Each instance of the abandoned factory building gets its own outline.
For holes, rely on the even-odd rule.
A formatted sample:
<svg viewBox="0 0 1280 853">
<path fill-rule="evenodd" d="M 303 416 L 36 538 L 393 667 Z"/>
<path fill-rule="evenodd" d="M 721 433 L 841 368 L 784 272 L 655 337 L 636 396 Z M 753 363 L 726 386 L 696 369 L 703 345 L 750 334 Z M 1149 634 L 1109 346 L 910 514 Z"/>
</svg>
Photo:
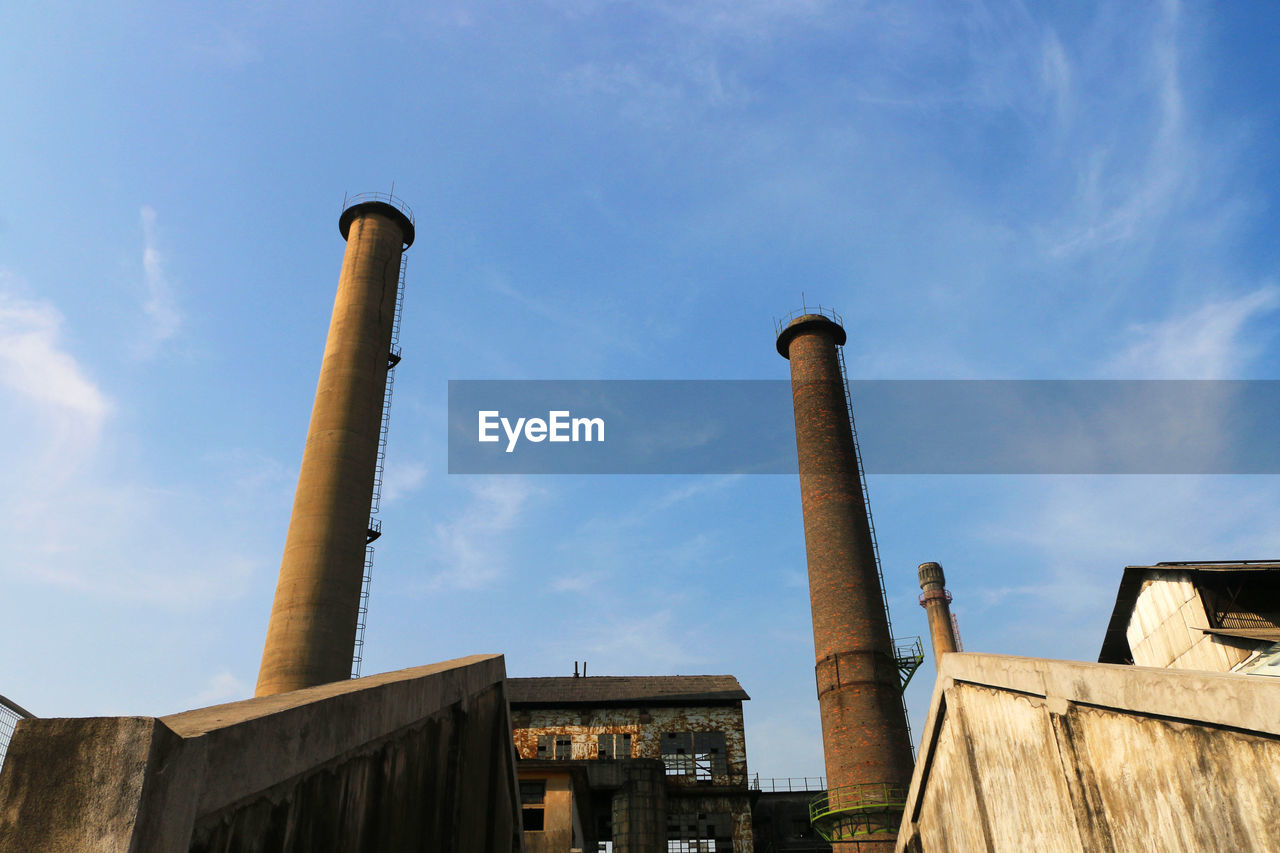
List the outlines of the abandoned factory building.
<svg viewBox="0 0 1280 853">
<path fill-rule="evenodd" d="M 567 853 L 574 849 L 620 853 L 728 853 L 752 851 L 752 822 L 742 704 L 749 697 L 734 677 L 726 675 L 699 676 L 509 678 L 508 686 L 518 767 L 527 853 Z"/>
</svg>

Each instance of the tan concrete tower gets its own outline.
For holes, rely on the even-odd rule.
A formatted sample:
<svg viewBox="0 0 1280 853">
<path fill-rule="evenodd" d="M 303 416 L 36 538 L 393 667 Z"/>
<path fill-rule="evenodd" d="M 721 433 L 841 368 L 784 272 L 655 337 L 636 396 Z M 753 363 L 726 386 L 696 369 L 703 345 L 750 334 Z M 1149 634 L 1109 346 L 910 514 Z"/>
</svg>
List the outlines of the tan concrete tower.
<svg viewBox="0 0 1280 853">
<path fill-rule="evenodd" d="M 842 365 L 837 348 L 845 343 L 847 334 L 836 318 L 807 312 L 787 323 L 778 334 L 777 349 L 790 363 L 816 661 L 816 674 L 829 793 L 813 804 L 814 827 L 830 841 L 858 841 L 858 851 L 891 851 L 914 764 L 901 692 L 903 684 L 889 626 L 847 400 Z"/>
<path fill-rule="evenodd" d="M 926 609 L 935 663 L 939 661 L 944 654 L 957 651 L 957 645 L 953 621 L 949 607 L 952 597 L 951 593 L 945 589 L 945 577 L 942 566 L 936 562 L 925 562 L 918 566 L 918 576 L 922 593 L 919 600 L 920 605 Z"/>
<path fill-rule="evenodd" d="M 347 242 L 255 694 L 270 695 L 349 678 L 351 671 L 367 543 L 372 537 L 370 519 L 387 374 L 394 361 L 391 350 L 403 250 L 414 241 L 414 226 L 409 210 L 385 193 L 355 196 L 340 216 L 339 229 Z"/>
</svg>

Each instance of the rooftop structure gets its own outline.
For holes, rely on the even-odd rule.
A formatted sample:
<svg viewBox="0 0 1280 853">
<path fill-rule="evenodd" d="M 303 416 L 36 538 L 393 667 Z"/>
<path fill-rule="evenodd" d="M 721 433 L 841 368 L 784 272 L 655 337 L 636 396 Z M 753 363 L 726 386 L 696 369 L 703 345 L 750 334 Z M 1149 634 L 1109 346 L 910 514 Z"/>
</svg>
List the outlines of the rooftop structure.
<svg viewBox="0 0 1280 853">
<path fill-rule="evenodd" d="M 1162 562 L 1152 566 L 1126 566 L 1098 661 L 1104 663 L 1123 663 L 1154 667 L 1280 675 L 1280 561 Z"/>
</svg>

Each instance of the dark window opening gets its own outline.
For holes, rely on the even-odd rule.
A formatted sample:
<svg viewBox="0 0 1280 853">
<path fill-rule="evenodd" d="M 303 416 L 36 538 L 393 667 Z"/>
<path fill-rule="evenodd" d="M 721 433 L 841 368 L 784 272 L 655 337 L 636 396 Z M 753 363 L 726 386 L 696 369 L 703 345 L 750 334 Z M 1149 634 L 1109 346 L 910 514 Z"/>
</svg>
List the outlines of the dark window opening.
<svg viewBox="0 0 1280 853">
<path fill-rule="evenodd" d="M 527 807 L 522 810 L 522 831 L 544 831 L 544 809 L 540 807 L 536 808 L 531 808 Z"/>
<path fill-rule="evenodd" d="M 519 780 L 519 788 L 522 811 L 522 830 L 527 831 L 543 831 L 545 812 L 544 806 L 547 784 L 546 780 Z"/>
<path fill-rule="evenodd" d="M 557 735 L 555 738 L 555 760 L 570 760 L 572 751 L 572 740 L 570 736 L 566 735 Z"/>
<path fill-rule="evenodd" d="M 1224 573 L 1221 578 L 1203 572 L 1196 581 L 1206 605 L 1212 626 L 1225 629 L 1257 629 L 1280 628 L 1280 578 L 1268 573 L 1248 573 L 1234 574 Z"/>
<path fill-rule="evenodd" d="M 732 853 L 732 825 L 730 815 L 723 813 L 699 814 L 669 815 L 667 829 L 667 853 Z"/>
<path fill-rule="evenodd" d="M 631 743 L 632 737 L 630 733 L 622 733 L 618 734 L 598 734 L 598 758 L 604 760 L 633 757 Z"/>
</svg>

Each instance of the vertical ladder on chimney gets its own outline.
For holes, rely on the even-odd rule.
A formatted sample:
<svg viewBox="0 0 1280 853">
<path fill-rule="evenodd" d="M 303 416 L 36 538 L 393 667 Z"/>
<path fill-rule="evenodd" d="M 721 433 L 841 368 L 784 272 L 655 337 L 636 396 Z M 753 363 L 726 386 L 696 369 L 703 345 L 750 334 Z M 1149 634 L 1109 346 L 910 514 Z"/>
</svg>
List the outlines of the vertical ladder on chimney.
<svg viewBox="0 0 1280 853">
<path fill-rule="evenodd" d="M 867 479 L 858 437 L 848 373 L 842 347 L 836 347 L 843 384 L 853 443 L 854 455 L 861 488 L 884 611 L 901 685 L 903 689 L 923 660 L 923 650 L 919 637 L 901 643 L 894 635 L 881 560 L 868 491 Z M 908 737 L 914 759 L 915 749 L 904 694 L 900 689 L 899 695 Z"/>
<path fill-rule="evenodd" d="M 402 359 L 402 351 L 399 343 L 407 263 L 407 255 L 402 254 L 397 285 L 396 296 L 389 351 L 387 356 L 388 366 L 380 423 L 377 455 L 371 504 L 361 591 L 357 615 L 357 629 L 353 652 L 352 678 L 360 678 L 371 585 L 374 551 L 371 543 L 381 536 L 381 520 L 372 516 L 379 513 L 395 375 L 395 368 Z"/>
</svg>

